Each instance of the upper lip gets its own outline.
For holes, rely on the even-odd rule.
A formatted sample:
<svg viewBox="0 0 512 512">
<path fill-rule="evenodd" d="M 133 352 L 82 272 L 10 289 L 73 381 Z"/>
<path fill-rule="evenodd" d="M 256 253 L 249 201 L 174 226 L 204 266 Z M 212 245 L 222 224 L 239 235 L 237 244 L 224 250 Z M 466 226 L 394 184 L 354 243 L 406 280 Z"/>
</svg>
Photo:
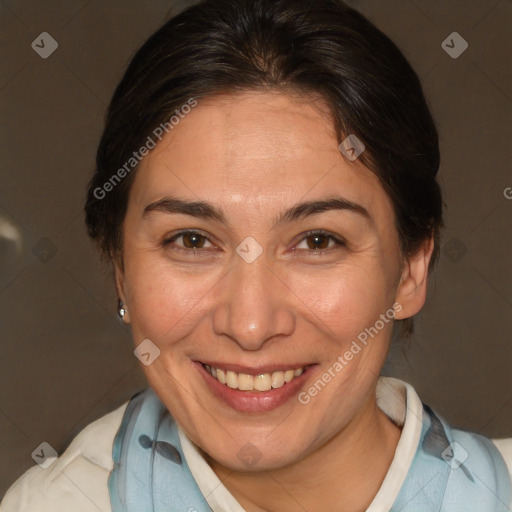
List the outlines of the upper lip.
<svg viewBox="0 0 512 512">
<path fill-rule="evenodd" d="M 209 366 L 227 371 L 231 371 L 235 373 L 241 373 L 255 376 L 268 373 L 272 374 L 273 372 L 280 371 L 295 370 L 301 368 L 306 368 L 317 363 L 285 363 L 281 364 L 273 363 L 272 364 L 255 367 L 251 367 L 234 364 L 215 361 L 196 361 Z"/>
</svg>

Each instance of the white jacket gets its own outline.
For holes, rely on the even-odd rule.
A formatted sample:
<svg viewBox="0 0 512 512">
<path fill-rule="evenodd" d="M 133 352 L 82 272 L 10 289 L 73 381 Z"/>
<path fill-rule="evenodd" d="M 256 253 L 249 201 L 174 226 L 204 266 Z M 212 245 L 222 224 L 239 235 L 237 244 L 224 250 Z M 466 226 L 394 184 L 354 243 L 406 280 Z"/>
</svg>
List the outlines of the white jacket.
<svg viewBox="0 0 512 512">
<path fill-rule="evenodd" d="M 108 475 L 113 468 L 112 453 L 113 442 L 120 425 L 127 403 L 92 423 L 79 433 L 61 456 L 46 469 L 36 465 L 21 476 L 8 491 L 0 505 L 0 512 L 112 512 L 107 484 Z M 377 388 L 378 405 L 391 418 L 403 426 L 401 438 L 392 464 L 384 482 L 367 512 L 388 510 L 394 501 L 409 467 L 407 463 L 415 449 L 414 438 L 420 425 L 421 402 L 413 388 L 408 384 L 396 379 L 386 379 L 388 388 L 392 385 L 395 393 L 386 393 L 383 386 Z M 245 512 L 203 459 L 196 447 L 180 429 L 180 439 L 187 462 L 200 488 L 214 512 Z M 502 454 L 512 476 L 512 438 L 493 441 Z"/>
</svg>

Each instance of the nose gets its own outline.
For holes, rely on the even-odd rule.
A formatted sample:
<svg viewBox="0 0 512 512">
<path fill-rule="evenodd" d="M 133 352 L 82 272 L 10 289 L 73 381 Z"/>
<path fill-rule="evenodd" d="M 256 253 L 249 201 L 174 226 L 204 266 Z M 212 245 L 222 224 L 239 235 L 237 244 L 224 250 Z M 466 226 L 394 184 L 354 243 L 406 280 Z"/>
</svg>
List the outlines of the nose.
<svg viewBox="0 0 512 512">
<path fill-rule="evenodd" d="M 258 350 L 269 340 L 279 336 L 289 336 L 295 330 L 295 317 L 292 305 L 293 294 L 282 280 L 270 266 L 268 261 L 262 255 L 255 261 L 248 263 L 239 257 L 235 258 L 234 266 L 220 285 L 219 293 L 213 315 L 213 329 L 216 334 L 228 336 L 244 349 L 253 351 Z"/>
</svg>

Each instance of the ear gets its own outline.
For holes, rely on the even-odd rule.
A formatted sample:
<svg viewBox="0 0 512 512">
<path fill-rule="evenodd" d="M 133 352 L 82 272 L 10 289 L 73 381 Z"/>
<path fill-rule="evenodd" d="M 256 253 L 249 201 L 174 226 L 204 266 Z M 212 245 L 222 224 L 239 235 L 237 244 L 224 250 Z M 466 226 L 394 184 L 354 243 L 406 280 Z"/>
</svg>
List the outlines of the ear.
<svg viewBox="0 0 512 512">
<path fill-rule="evenodd" d="M 399 284 L 397 289 L 396 302 L 401 305 L 401 309 L 397 309 L 395 313 L 395 319 L 399 320 L 412 317 L 422 309 L 426 299 L 428 275 L 429 266 L 434 246 L 434 239 L 431 237 L 426 240 L 415 254 L 405 259 Z"/>
<path fill-rule="evenodd" d="M 122 317 L 123 322 L 129 324 L 130 322 L 129 306 L 128 305 L 124 288 L 124 274 L 122 270 L 117 263 L 114 263 L 114 271 L 115 279 L 117 294 L 119 298 L 123 303 L 125 311 L 123 318 Z"/>
</svg>

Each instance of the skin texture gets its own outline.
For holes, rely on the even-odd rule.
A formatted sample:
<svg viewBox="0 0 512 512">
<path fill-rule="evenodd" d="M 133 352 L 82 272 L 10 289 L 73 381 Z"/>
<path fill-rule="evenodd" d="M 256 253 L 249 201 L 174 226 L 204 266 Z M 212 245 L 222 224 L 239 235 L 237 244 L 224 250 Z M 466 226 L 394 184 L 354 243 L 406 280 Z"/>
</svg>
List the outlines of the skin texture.
<svg viewBox="0 0 512 512">
<path fill-rule="evenodd" d="M 117 288 L 128 311 L 124 321 L 131 323 L 136 346 L 148 337 L 162 352 L 150 366 L 143 367 L 149 382 L 192 441 L 204 451 L 213 470 L 247 511 L 364 511 L 377 492 L 392 460 L 401 431 L 376 406 L 375 387 L 388 350 L 392 327 L 391 321 L 305 406 L 294 398 L 276 409 L 260 414 L 238 412 L 214 397 L 190 361 L 214 360 L 249 366 L 282 363 L 283 369 L 305 362 L 318 363 L 316 378 L 332 366 L 364 329 L 371 326 L 397 302 L 402 306 L 395 319 L 413 316 L 424 304 L 432 240 L 427 240 L 419 253 L 404 259 L 400 253 L 392 204 L 375 174 L 356 160 L 352 163 L 341 154 L 326 106 L 321 100 L 280 93 L 252 91 L 203 99 L 142 162 L 133 183 L 124 225 L 123 270 L 116 268 Z M 273 220 L 286 209 L 299 202 L 325 199 L 338 195 L 367 209 L 371 218 L 346 210 L 330 210 L 272 228 Z M 146 206 L 170 195 L 191 201 L 207 201 L 222 209 L 228 223 L 153 210 L 144 216 Z M 235 250 L 247 236 L 253 237 L 264 251 L 253 263 L 246 263 Z M 261 453 L 261 459 L 249 469 L 236 454 L 250 441 Z M 326 236 L 316 242 L 307 232 L 317 228 L 346 241 L 340 246 Z M 199 230 L 206 238 L 180 237 L 165 246 L 164 242 L 183 229 Z M 308 380 L 302 390 L 314 384 Z"/>
</svg>

